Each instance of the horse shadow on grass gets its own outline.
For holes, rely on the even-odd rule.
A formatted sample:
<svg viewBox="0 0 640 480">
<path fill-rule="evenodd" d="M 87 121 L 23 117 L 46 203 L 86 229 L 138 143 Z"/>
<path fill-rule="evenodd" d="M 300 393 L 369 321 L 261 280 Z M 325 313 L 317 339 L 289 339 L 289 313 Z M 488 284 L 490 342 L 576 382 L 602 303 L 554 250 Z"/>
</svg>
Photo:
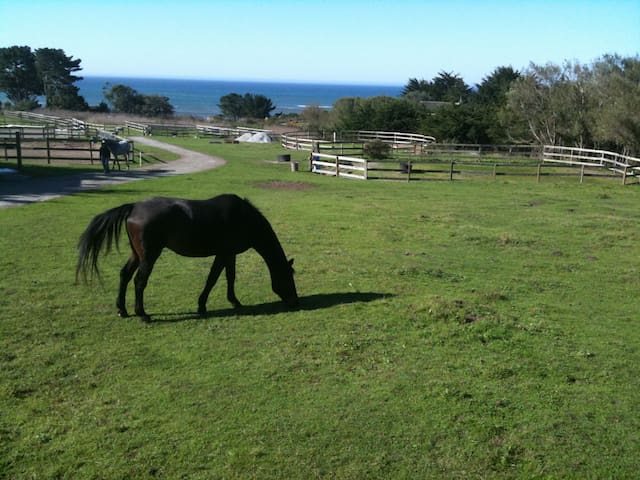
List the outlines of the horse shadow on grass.
<svg viewBox="0 0 640 480">
<path fill-rule="evenodd" d="M 227 308 L 212 310 L 203 315 L 192 312 L 160 313 L 152 313 L 152 323 L 171 323 L 189 320 L 232 317 L 273 315 L 290 312 L 319 310 L 341 305 L 372 302 L 384 298 L 391 298 L 394 294 L 371 292 L 335 292 L 337 293 L 307 295 L 299 298 L 299 306 L 291 308 L 279 301 L 243 306 L 237 309 L 233 308 Z"/>
</svg>

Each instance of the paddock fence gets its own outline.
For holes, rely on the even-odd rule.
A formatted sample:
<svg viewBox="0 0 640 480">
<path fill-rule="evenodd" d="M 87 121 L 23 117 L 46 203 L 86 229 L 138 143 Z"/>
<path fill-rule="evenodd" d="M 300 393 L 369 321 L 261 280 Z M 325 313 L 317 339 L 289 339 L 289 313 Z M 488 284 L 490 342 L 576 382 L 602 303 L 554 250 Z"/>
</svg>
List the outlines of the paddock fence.
<svg viewBox="0 0 640 480">
<path fill-rule="evenodd" d="M 22 134 L 22 139 L 42 139 L 46 138 L 59 139 L 63 139 L 89 137 L 97 134 L 99 130 L 106 131 L 122 131 L 122 127 L 117 125 L 100 124 L 88 122 L 74 118 L 68 118 L 42 114 L 32 112 L 14 111 L 4 111 L 5 120 L 19 121 L 24 122 L 32 122 L 28 124 L 12 124 L 0 126 L 0 138 L 18 131 Z"/>
<path fill-rule="evenodd" d="M 331 176 L 342 177 L 367 180 L 368 176 L 368 163 L 366 159 L 338 155 L 334 155 L 319 153 L 312 153 L 310 160 L 310 172 L 315 173 L 322 174 Z"/>
<path fill-rule="evenodd" d="M 13 138 L 0 138 L 0 144 L 1 160 L 7 163 L 15 163 L 20 170 L 24 161 L 34 164 L 44 164 L 48 165 L 57 164 L 95 165 L 102 167 L 99 156 L 99 144 L 90 138 L 69 138 L 63 139 L 51 137 L 39 138 L 23 138 L 18 131 Z M 131 152 L 129 156 L 129 162 L 147 163 L 155 159 L 151 156 L 135 148 L 135 142 L 128 140 L 131 144 Z M 113 135 L 112 138 L 120 138 Z"/>
<path fill-rule="evenodd" d="M 622 184 L 626 184 L 629 178 L 633 178 L 640 179 L 640 158 L 624 155 L 609 151 L 572 147 L 552 146 L 546 145 L 543 149 L 543 162 L 550 164 L 558 164 L 567 165 L 580 168 L 581 174 L 581 182 L 587 168 L 606 170 L 620 176 Z"/>
<path fill-rule="evenodd" d="M 436 143 L 432 137 L 386 132 L 366 132 L 296 132 L 282 135 L 281 145 L 287 149 L 309 151 L 309 172 L 354 178 L 413 181 L 418 180 L 453 180 L 457 178 L 470 178 L 480 175 L 496 177 L 508 175 L 535 177 L 538 183 L 543 177 L 557 176 L 578 177 L 581 184 L 587 176 L 621 178 L 622 184 L 627 184 L 630 178 L 640 178 L 640 159 L 605 151 L 566 147 L 523 144 L 500 145 Z M 379 140 L 390 145 L 390 152 L 387 158 L 377 160 L 365 159 L 364 148 L 365 142 Z"/>
<path fill-rule="evenodd" d="M 144 123 L 129 121 L 125 121 L 124 127 L 126 128 L 128 134 L 130 134 L 132 130 L 137 133 L 144 135 L 158 135 L 178 137 L 184 137 L 191 136 L 195 133 L 196 129 L 194 125 L 188 124 L 155 123 Z"/>
</svg>

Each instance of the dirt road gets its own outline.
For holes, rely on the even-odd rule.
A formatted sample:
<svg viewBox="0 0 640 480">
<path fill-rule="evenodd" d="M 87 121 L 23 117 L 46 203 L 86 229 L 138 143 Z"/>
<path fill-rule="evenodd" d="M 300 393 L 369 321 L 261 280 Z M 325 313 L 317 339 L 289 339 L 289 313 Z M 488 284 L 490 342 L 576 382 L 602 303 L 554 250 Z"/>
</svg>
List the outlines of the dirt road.
<svg viewBox="0 0 640 480">
<path fill-rule="evenodd" d="M 152 178 L 190 173 L 216 168 L 223 165 L 225 161 L 220 158 L 188 150 L 145 137 L 131 137 L 137 145 L 147 145 L 167 150 L 180 155 L 179 159 L 171 162 L 154 164 L 126 171 L 112 171 L 109 175 L 99 172 L 47 178 L 31 178 L 18 174 L 13 174 L 0 180 L 0 208 L 5 208 L 21 206 L 83 191 L 96 189 L 128 182 Z"/>
</svg>

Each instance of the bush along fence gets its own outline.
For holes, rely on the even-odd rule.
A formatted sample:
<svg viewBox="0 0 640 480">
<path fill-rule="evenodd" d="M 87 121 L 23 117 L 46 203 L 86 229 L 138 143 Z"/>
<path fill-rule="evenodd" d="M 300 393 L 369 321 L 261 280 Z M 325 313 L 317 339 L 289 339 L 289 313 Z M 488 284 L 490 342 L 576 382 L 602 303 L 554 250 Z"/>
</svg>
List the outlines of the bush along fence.
<svg viewBox="0 0 640 480">
<path fill-rule="evenodd" d="M 392 135 L 388 132 L 351 132 L 347 135 L 310 133 L 302 134 L 282 134 L 282 147 L 289 149 L 309 151 L 309 170 L 314 173 L 346 178 L 400 180 L 410 181 L 439 179 L 452 181 L 456 177 L 468 178 L 479 175 L 488 175 L 495 178 L 502 175 L 534 176 L 539 183 L 544 176 L 577 176 L 581 184 L 586 176 L 620 178 L 623 185 L 629 183 L 631 178 L 640 179 L 640 159 L 607 151 L 553 146 L 514 145 L 442 144 L 431 141 L 432 137 L 412 138 L 403 134 Z M 386 153 L 379 156 L 371 155 L 373 142 L 382 142 L 387 145 Z"/>
</svg>

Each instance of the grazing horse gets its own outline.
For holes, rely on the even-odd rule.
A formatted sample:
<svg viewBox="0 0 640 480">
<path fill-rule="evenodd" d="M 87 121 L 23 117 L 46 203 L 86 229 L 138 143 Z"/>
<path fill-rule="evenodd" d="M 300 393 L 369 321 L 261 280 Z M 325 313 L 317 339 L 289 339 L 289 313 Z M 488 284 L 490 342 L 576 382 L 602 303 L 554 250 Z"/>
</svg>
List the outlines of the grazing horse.
<svg viewBox="0 0 640 480">
<path fill-rule="evenodd" d="M 198 300 L 198 314 L 205 314 L 207 299 L 222 271 L 226 269 L 227 289 L 227 298 L 236 309 L 241 306 L 234 292 L 236 255 L 253 248 L 262 256 L 270 272 L 273 291 L 289 306 L 297 306 L 298 298 L 293 276 L 293 260 L 288 261 L 277 237 L 268 220 L 249 201 L 232 194 L 225 194 L 206 200 L 192 200 L 158 197 L 116 207 L 94 217 L 80 238 L 78 246 L 79 256 L 76 272 L 76 281 L 81 273 L 85 279 L 88 271 L 99 274 L 97 265 L 100 252 L 104 246 L 109 251 L 114 241 L 117 246 L 122 226 L 125 225 L 131 248 L 131 256 L 120 271 L 120 282 L 116 305 L 119 316 L 128 317 L 125 302 L 127 285 L 137 270 L 134 281 L 135 289 L 135 312 L 145 323 L 151 320 L 144 308 L 143 294 L 155 262 L 165 247 L 183 256 L 194 257 L 215 256 L 206 284 Z"/>
</svg>

